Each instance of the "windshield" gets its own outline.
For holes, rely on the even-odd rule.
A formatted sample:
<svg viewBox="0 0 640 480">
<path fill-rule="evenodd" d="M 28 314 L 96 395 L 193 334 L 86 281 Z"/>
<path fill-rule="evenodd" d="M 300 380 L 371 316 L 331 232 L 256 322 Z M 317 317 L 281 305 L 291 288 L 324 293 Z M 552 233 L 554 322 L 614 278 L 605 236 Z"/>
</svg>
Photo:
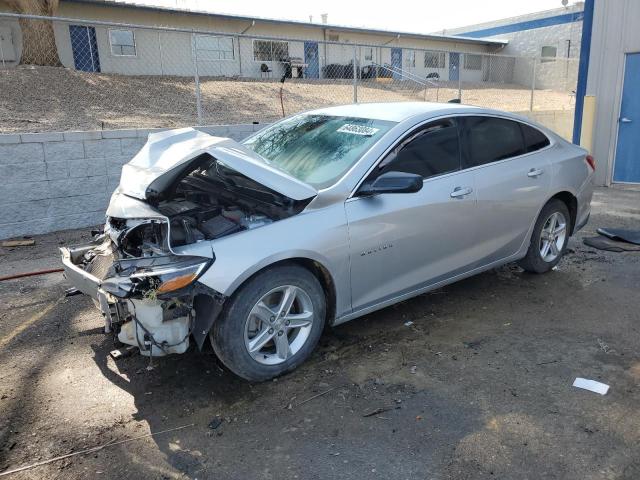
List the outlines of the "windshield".
<svg viewBox="0 0 640 480">
<path fill-rule="evenodd" d="M 246 140 L 244 145 L 266 159 L 271 165 L 316 188 L 325 188 L 333 184 L 344 175 L 346 171 L 356 163 L 366 150 L 381 138 L 396 123 L 388 121 L 350 117 L 333 116 L 317 114 L 303 114 L 279 122 Z"/>
</svg>

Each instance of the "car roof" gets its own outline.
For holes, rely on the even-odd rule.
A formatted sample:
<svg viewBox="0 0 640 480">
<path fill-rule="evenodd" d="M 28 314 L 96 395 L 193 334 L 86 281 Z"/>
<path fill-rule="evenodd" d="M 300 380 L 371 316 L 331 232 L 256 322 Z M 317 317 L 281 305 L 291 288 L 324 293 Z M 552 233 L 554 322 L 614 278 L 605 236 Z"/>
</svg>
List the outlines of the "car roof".
<svg viewBox="0 0 640 480">
<path fill-rule="evenodd" d="M 386 102 L 384 103 L 366 103 L 343 105 L 314 110 L 306 113 L 317 114 L 321 114 L 335 116 L 345 116 L 399 122 L 417 116 L 426 116 L 426 117 L 458 113 L 478 113 L 482 112 L 493 113 L 497 112 L 477 107 L 452 103 L 410 102 Z"/>
</svg>

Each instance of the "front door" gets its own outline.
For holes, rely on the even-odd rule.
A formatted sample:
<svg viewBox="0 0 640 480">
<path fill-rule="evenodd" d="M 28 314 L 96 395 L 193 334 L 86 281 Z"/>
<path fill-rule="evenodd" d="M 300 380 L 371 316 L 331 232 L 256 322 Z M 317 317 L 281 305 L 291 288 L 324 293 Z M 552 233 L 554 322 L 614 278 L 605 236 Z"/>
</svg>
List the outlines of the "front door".
<svg viewBox="0 0 640 480">
<path fill-rule="evenodd" d="M 640 53 L 626 54 L 623 91 L 618 129 L 618 135 L 613 178 L 613 182 L 640 183 L 640 157 L 637 153 L 640 149 L 640 87 Z"/>
<path fill-rule="evenodd" d="M 385 158 L 366 181 L 390 170 L 418 174 L 424 177 L 423 189 L 414 193 L 390 193 L 367 197 L 352 197 L 345 204 L 349 231 L 352 293 L 352 304 L 354 311 L 360 310 L 452 277 L 468 270 L 468 265 L 474 261 L 475 190 L 472 172 L 460 170 L 459 146 L 456 122 L 452 120 L 442 120 L 423 127 L 408 137 L 409 141 L 385 166 Z"/>
<path fill-rule="evenodd" d="M 316 42 L 304 41 L 304 48 L 305 62 L 307 65 L 305 69 L 305 78 L 319 78 L 319 68 L 318 43 Z"/>
<path fill-rule="evenodd" d="M 391 48 L 391 65 L 393 69 L 392 75 L 394 79 L 402 80 L 402 48 Z"/>
<path fill-rule="evenodd" d="M 449 55 L 449 81 L 458 81 L 459 77 L 460 55 L 459 53 L 450 52 Z"/>
<path fill-rule="evenodd" d="M 70 36 L 75 68 L 78 70 L 90 72 L 100 72 L 100 66 L 95 28 L 91 27 L 75 25 L 69 25 Z"/>
</svg>

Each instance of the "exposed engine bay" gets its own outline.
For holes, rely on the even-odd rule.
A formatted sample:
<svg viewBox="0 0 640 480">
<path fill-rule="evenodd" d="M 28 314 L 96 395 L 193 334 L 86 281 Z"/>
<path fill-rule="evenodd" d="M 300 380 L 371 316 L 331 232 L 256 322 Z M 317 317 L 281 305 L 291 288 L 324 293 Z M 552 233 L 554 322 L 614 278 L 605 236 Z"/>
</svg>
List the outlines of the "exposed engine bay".
<svg viewBox="0 0 640 480">
<path fill-rule="evenodd" d="M 168 223 L 155 220 L 127 220 L 116 218 L 108 218 L 108 230 L 112 239 L 118 246 L 121 253 L 127 257 L 144 257 L 160 254 L 176 247 L 204 240 L 212 240 L 241 231 L 260 227 L 300 212 L 308 202 L 295 201 L 263 186 L 217 161 L 207 153 L 190 161 L 181 172 L 176 172 L 169 177 L 163 177 L 150 185 L 147 191 L 148 202 L 168 219 Z"/>
<path fill-rule="evenodd" d="M 143 355 L 158 356 L 186 351 L 192 334 L 200 349 L 213 322 L 222 309 L 225 297 L 195 280 L 215 262 L 215 258 L 176 254 L 174 248 L 216 239 L 244 231 L 262 227 L 299 213 L 309 200 L 294 200 L 266 187 L 218 161 L 208 153 L 203 153 L 156 179 L 147 186 L 144 204 L 153 213 L 146 218 L 108 216 L 104 232 L 96 234 L 92 245 L 62 249 L 66 273 L 81 291 L 93 296 L 105 317 L 105 330 L 113 332 L 121 343 L 138 347 Z M 114 198 L 118 195 L 131 199 L 116 191 Z M 139 204 L 143 201 L 134 199 Z"/>
</svg>

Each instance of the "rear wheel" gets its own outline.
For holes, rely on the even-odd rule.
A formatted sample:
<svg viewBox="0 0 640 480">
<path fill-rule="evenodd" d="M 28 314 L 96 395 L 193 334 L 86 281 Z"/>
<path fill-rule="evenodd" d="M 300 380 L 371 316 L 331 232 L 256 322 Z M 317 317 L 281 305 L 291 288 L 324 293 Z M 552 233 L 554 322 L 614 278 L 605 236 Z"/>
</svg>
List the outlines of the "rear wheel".
<svg viewBox="0 0 640 480">
<path fill-rule="evenodd" d="M 531 242 L 527 254 L 518 264 L 527 271 L 537 273 L 543 273 L 552 269 L 560 260 L 565 251 L 569 236 L 570 220 L 570 213 L 565 203 L 557 199 L 553 199 L 545 205 L 538 218 L 531 237 Z"/>
<path fill-rule="evenodd" d="M 216 322 L 210 336 L 214 350 L 224 365 L 236 374 L 250 381 L 261 381 L 270 379 L 296 368 L 309 356 L 315 347 L 324 328 L 326 307 L 324 291 L 316 277 L 306 269 L 295 265 L 278 267 L 259 273 L 239 289 L 228 302 L 224 313 Z"/>
</svg>

